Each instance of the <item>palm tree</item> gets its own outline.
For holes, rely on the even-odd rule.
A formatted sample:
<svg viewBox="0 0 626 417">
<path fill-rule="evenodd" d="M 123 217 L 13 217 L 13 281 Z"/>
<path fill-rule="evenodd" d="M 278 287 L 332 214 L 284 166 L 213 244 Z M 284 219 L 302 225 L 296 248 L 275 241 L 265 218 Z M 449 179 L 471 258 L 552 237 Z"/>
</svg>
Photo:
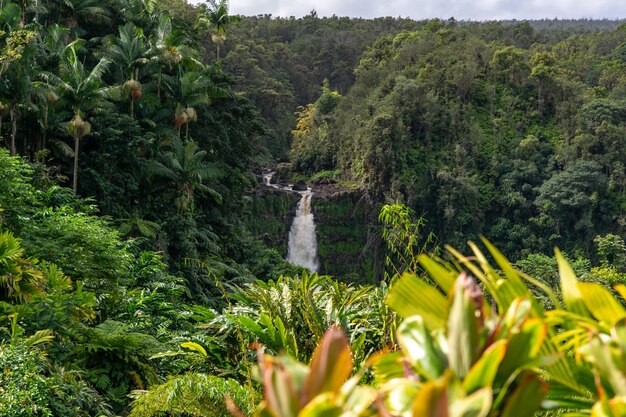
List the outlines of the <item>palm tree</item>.
<svg viewBox="0 0 626 417">
<path fill-rule="evenodd" d="M 221 170 L 214 164 L 205 162 L 207 152 L 199 149 L 195 142 L 189 141 L 185 144 L 179 139 L 175 139 L 167 152 L 163 153 L 160 161 L 151 160 L 148 166 L 148 172 L 150 176 L 160 177 L 166 180 L 167 184 L 174 186 L 177 190 L 177 195 L 175 203 L 180 213 L 186 212 L 193 204 L 195 190 L 210 194 L 217 202 L 221 204 L 221 195 L 204 183 L 221 175 Z"/>
<path fill-rule="evenodd" d="M 210 34 L 212 40 L 216 45 L 216 60 L 220 61 L 220 48 L 226 39 L 226 30 L 227 26 L 240 20 L 239 16 L 230 16 L 228 0 L 208 0 L 209 6 L 207 12 L 201 15 L 198 20 L 197 25 L 206 29 Z"/>
<path fill-rule="evenodd" d="M 119 27 L 119 37 L 112 36 L 107 38 L 104 54 L 110 61 L 116 63 L 120 68 L 122 72 L 124 81 L 124 91 L 127 92 L 130 98 L 130 116 L 133 116 L 134 100 L 141 98 L 141 84 L 139 81 L 139 68 L 149 62 L 151 51 L 147 43 L 142 29 L 137 27 L 130 22 L 125 25 Z"/>
<path fill-rule="evenodd" d="M 77 181 L 80 140 L 91 132 L 91 124 L 84 119 L 89 111 L 102 105 L 104 101 L 104 95 L 107 90 L 102 84 L 102 78 L 109 62 L 104 58 L 99 61 L 94 68 L 88 71 L 78 57 L 78 51 L 86 41 L 80 39 L 71 43 L 64 49 L 60 69 L 60 77 L 50 73 L 44 73 L 43 78 L 50 84 L 55 86 L 66 104 L 73 109 L 74 117 L 67 124 L 67 132 L 74 138 L 73 193 L 77 193 Z"/>
<path fill-rule="evenodd" d="M 186 139 L 189 139 L 189 122 L 197 120 L 197 113 L 195 106 L 202 104 L 208 104 L 212 98 L 228 97 L 228 93 L 224 90 L 216 86 L 210 78 L 208 74 L 194 71 L 189 71 L 176 76 L 166 76 L 165 79 L 167 89 L 171 97 L 176 104 L 174 118 L 174 125 L 180 139 L 180 131 L 182 126 L 186 125 Z"/>
<path fill-rule="evenodd" d="M 160 101 L 161 96 L 162 76 L 164 67 L 171 71 L 175 66 L 189 64 L 192 66 L 202 67 L 201 63 L 195 59 L 197 52 L 187 45 L 189 39 L 184 33 L 174 29 L 169 15 L 162 15 L 160 19 L 157 27 L 150 37 L 150 41 L 151 45 L 149 54 L 152 62 L 156 63 L 158 67 L 158 77 L 156 81 L 157 95 Z"/>
</svg>

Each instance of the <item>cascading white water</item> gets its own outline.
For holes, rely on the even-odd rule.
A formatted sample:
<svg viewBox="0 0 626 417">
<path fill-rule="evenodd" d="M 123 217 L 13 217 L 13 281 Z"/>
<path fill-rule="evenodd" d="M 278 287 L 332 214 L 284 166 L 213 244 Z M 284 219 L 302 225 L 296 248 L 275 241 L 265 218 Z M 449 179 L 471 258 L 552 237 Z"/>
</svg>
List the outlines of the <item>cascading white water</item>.
<svg viewBox="0 0 626 417">
<path fill-rule="evenodd" d="M 313 194 L 310 188 L 306 191 L 297 191 L 302 197 L 297 206 L 296 211 L 296 215 L 293 220 L 289 233 L 288 240 L 288 249 L 287 260 L 295 264 L 305 267 L 311 272 L 317 272 L 319 269 L 319 261 L 317 255 L 317 242 L 314 218 L 311 208 L 311 201 Z M 274 173 L 270 172 L 263 175 L 263 184 L 278 189 L 289 191 L 294 191 L 290 185 L 286 187 L 276 184 L 272 184 L 271 180 Z"/>
<path fill-rule="evenodd" d="M 309 190 L 300 193 L 302 197 L 298 204 L 296 211 L 296 215 L 291 226 L 289 234 L 287 260 L 293 263 L 304 267 L 313 272 L 317 272 L 319 268 L 319 263 L 317 255 L 317 242 L 314 218 L 311 208 L 311 200 L 313 193 Z"/>
</svg>

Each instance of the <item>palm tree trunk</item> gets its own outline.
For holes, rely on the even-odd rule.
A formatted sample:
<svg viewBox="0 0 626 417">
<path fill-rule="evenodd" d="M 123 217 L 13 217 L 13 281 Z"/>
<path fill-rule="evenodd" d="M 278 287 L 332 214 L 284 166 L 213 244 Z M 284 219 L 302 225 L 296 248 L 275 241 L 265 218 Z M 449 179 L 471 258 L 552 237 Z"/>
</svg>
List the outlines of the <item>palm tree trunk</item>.
<svg viewBox="0 0 626 417">
<path fill-rule="evenodd" d="M 189 138 L 189 122 L 187 122 L 186 125 L 186 140 L 190 139 Z"/>
<path fill-rule="evenodd" d="M 11 128 L 11 155 L 15 156 L 17 153 L 16 145 L 17 125 L 17 111 L 14 106 L 11 106 L 10 110 Z"/>
<path fill-rule="evenodd" d="M 80 137 L 79 135 L 75 135 L 74 140 L 75 138 L 74 153 L 73 175 L 73 192 L 75 196 L 77 193 L 77 181 L 78 167 L 79 149 Z"/>
</svg>

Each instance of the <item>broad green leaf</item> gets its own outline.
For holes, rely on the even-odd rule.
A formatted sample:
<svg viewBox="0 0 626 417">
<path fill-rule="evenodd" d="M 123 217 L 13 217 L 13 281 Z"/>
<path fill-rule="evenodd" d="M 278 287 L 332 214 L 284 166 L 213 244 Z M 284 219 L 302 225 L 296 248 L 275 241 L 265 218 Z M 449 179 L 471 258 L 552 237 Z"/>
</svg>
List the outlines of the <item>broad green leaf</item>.
<svg viewBox="0 0 626 417">
<path fill-rule="evenodd" d="M 505 340 L 499 340 L 493 344 L 484 352 L 480 358 L 472 367 L 466 376 L 462 384 L 464 389 L 467 393 L 471 393 L 483 387 L 490 387 L 493 383 L 499 366 L 505 354 L 509 342 Z"/>
<path fill-rule="evenodd" d="M 500 416 L 501 417 L 533 417 L 538 410 L 548 390 L 548 385 L 534 376 L 528 376 L 523 380 L 509 397 Z"/>
<path fill-rule="evenodd" d="M 447 295 L 453 287 L 456 277 L 458 276 L 458 272 L 448 269 L 444 266 L 426 254 L 418 255 L 418 261 L 431 277 Z"/>
<path fill-rule="evenodd" d="M 202 356 L 206 357 L 207 353 L 205 349 L 200 345 L 194 342 L 183 342 L 182 344 L 181 342 L 181 347 L 194 351 L 199 352 Z"/>
<path fill-rule="evenodd" d="M 447 360 L 445 355 L 437 345 L 420 316 L 413 316 L 403 321 L 398 330 L 397 335 L 398 341 L 404 354 L 410 361 L 420 375 L 430 380 L 439 378 L 443 373 L 447 367 Z"/>
<path fill-rule="evenodd" d="M 303 403 L 305 403 L 321 393 L 326 392 L 338 392 L 349 377 L 352 371 L 353 366 L 349 344 L 345 333 L 337 327 L 332 327 L 326 333 L 320 342 L 313 355 L 310 366 L 310 373 L 303 387 Z"/>
<path fill-rule="evenodd" d="M 559 271 L 561 292 L 567 309 L 575 313 L 585 317 L 589 317 L 589 314 L 585 306 L 582 295 L 578 286 L 578 281 L 573 270 L 562 254 L 558 249 L 555 249 L 555 255 L 557 260 Z"/>
<path fill-rule="evenodd" d="M 492 403 L 493 392 L 491 387 L 485 387 L 464 398 L 456 398 L 451 403 L 449 417 L 486 417 L 490 411 Z"/>
<path fill-rule="evenodd" d="M 49 329 L 44 329 L 46 330 L 41 330 L 37 331 L 32 335 L 25 338 L 24 342 L 27 346 L 31 347 L 40 344 L 50 342 L 54 339 L 53 331 Z"/>
<path fill-rule="evenodd" d="M 520 274 L 511 264 L 501 252 L 485 238 L 481 236 L 481 239 L 498 265 L 502 270 L 516 292 L 517 297 L 530 298 L 530 292 L 522 280 Z M 484 261 L 488 266 L 488 263 L 485 259 Z"/>
<path fill-rule="evenodd" d="M 547 334 L 547 326 L 541 319 L 528 319 L 521 328 L 518 333 L 512 335 L 509 341 L 508 347 L 504 358 L 498 371 L 498 375 L 503 379 L 507 379 L 518 369 L 526 367 L 533 359 L 537 357 Z"/>
<path fill-rule="evenodd" d="M 413 275 L 404 273 L 396 282 L 389 291 L 386 298 L 386 304 L 402 316 L 406 318 L 414 315 L 418 315 L 422 316 L 426 325 L 432 330 L 436 330 L 445 327 L 445 319 L 447 315 L 447 301 L 444 295 L 436 288 Z"/>
<path fill-rule="evenodd" d="M 578 287 L 587 308 L 595 318 L 608 324 L 612 324 L 625 317 L 626 317 L 626 311 L 609 292 L 609 291 L 597 284 L 593 283 L 579 283 Z"/>
</svg>

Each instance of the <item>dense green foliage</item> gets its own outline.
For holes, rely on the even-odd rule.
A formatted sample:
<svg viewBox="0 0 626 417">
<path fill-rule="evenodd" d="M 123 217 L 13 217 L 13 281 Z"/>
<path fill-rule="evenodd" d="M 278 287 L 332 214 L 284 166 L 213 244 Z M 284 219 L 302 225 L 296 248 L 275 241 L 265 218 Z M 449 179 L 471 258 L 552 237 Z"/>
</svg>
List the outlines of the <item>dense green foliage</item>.
<svg viewBox="0 0 626 417">
<path fill-rule="evenodd" d="M 399 391 L 433 402 L 449 400 L 452 407 L 510 416 L 523 395 L 537 394 L 528 408 L 537 409 L 546 390 L 553 406 L 583 410 L 621 407 L 619 377 L 607 368 L 623 368 L 623 355 L 598 364 L 622 344 L 624 309 L 614 295 L 623 293 L 626 279 L 624 138 L 626 133 L 626 29 L 611 22 L 594 22 L 581 28 L 570 22 L 497 23 L 417 22 L 406 19 L 288 18 L 230 16 L 226 0 L 193 7 L 181 1 L 131 0 L 76 0 L 42 3 L 5 1 L 0 4 L 0 189 L 0 414 L 14 416 L 222 416 L 228 413 L 252 415 L 263 393 L 267 401 L 260 409 L 276 417 L 294 415 L 320 393 L 334 393 L 315 402 L 331 414 L 342 408 L 366 412 L 377 394 L 404 401 L 388 406 L 394 415 L 412 415 Z M 298 197 L 262 192 L 249 196 L 261 167 L 286 159 L 281 180 L 308 179 L 333 188 L 316 207 L 325 271 L 342 262 L 342 282 L 286 263 L 276 248 L 284 248 L 286 223 Z M 516 259 L 520 274 L 488 246 L 501 271 L 494 271 L 475 247 L 472 261 L 449 249 L 447 262 L 420 252 L 444 253 L 437 242 L 457 243 L 485 232 Z M 495 358 L 501 369 L 486 382 L 471 372 Z M 564 247 L 581 282 L 576 281 L 563 256 L 548 256 L 554 243 Z M 354 370 L 375 388 L 342 384 Z M 425 366 L 412 348 L 424 341 L 430 355 Z M 470 277 L 456 274 L 465 267 L 481 281 L 488 304 Z M 386 201 L 405 203 L 385 206 L 376 222 L 376 210 Z M 297 361 L 311 361 L 311 377 Z M 578 384 L 570 371 L 587 377 Z"/>
<path fill-rule="evenodd" d="M 292 143 L 292 155 L 295 168 L 309 174 L 322 170 L 341 170 L 343 178 L 363 187 L 377 201 L 403 202 L 429 220 L 427 227 L 443 241 L 459 245 L 483 232 L 517 258 L 539 251 L 547 253 L 554 244 L 591 256 L 593 236 L 610 232 L 624 234 L 624 120 L 621 110 L 624 98 L 623 62 L 620 53 L 626 39 L 623 25 L 612 31 L 566 37 L 536 31 L 529 25 L 431 23 L 418 30 L 383 36 L 364 53 L 355 69 L 356 83 L 329 112 L 327 104 L 328 90 L 300 112 Z"/>
</svg>

